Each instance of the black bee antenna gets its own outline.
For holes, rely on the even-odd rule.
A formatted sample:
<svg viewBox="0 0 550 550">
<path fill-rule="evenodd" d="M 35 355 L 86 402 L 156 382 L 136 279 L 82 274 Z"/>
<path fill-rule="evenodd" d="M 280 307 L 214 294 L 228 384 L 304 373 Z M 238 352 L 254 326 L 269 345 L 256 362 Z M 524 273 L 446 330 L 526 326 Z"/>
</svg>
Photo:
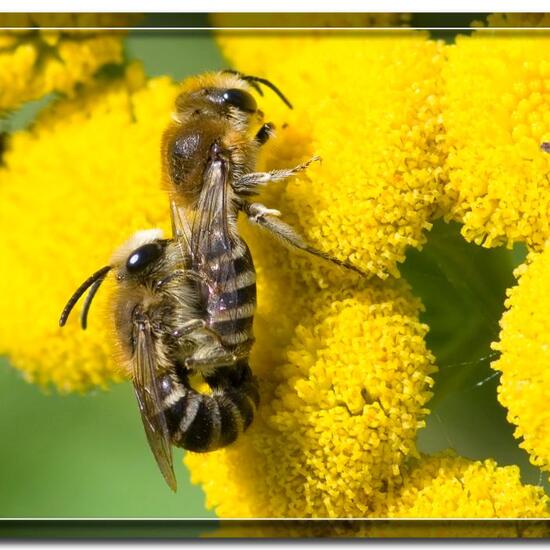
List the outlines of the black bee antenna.
<svg viewBox="0 0 550 550">
<path fill-rule="evenodd" d="M 81 319 L 82 328 L 86 328 L 87 318 L 87 314 L 91 304 L 91 302 L 101 284 L 110 270 L 112 266 L 105 266 L 93 274 L 80 285 L 71 297 L 64 308 L 59 321 L 59 326 L 62 327 L 66 324 L 68 318 L 73 308 L 80 298 L 89 287 L 92 287 L 85 303 Z"/>
<path fill-rule="evenodd" d="M 94 297 L 105 278 L 106 274 L 100 278 L 93 283 L 86 297 L 81 314 L 81 328 L 86 331 L 87 325 L 87 319 L 89 310 Z"/>
<path fill-rule="evenodd" d="M 258 84 L 264 85 L 268 87 L 277 94 L 280 99 L 291 109 L 293 109 L 293 106 L 283 93 L 270 81 L 264 78 L 248 75 L 244 75 L 236 70 L 228 69 L 221 72 L 235 74 L 243 80 L 247 82 L 258 92 L 260 96 L 263 96 L 263 93 Z"/>
<path fill-rule="evenodd" d="M 232 69 L 226 69 L 222 71 L 224 73 L 233 74 L 239 77 L 244 80 L 249 80 L 243 75 L 239 71 Z M 264 96 L 263 92 L 260 87 L 257 83 L 252 81 L 253 82 L 249 82 L 250 86 L 255 89 L 260 96 Z"/>
</svg>

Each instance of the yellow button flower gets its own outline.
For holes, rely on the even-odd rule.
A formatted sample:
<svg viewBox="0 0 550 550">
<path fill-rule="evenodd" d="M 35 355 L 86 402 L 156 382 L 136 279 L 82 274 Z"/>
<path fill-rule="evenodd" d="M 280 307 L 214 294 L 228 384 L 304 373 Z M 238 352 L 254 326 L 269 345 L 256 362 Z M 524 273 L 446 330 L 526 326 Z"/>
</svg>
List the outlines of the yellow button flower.
<svg viewBox="0 0 550 550">
<path fill-rule="evenodd" d="M 550 235 L 550 156 L 540 150 L 540 143 L 550 140 L 550 64 L 547 54 L 550 47 L 550 35 L 545 31 L 518 35 L 517 31 L 486 31 L 477 31 L 472 37 L 458 36 L 455 44 L 448 49 L 448 61 L 443 70 L 445 89 L 443 98 L 444 122 L 449 153 L 447 164 L 449 179 L 446 189 L 446 208 L 454 218 L 464 224 L 462 232 L 466 239 L 487 247 L 522 242 L 539 249 Z"/>
<path fill-rule="evenodd" d="M 532 253 L 527 264 L 520 266 L 515 273 L 520 283 L 509 291 L 506 303 L 508 311 L 502 316 L 500 341 L 494 344 L 495 349 L 502 351 L 502 356 L 492 366 L 502 373 L 499 391 L 499 400 L 508 410 L 508 420 L 517 426 L 515 436 L 523 440 L 518 444 L 529 453 L 531 462 L 545 471 L 550 471 L 550 414 L 547 405 L 550 400 L 550 344 L 548 336 L 550 332 L 549 301 L 548 281 L 550 281 L 550 247 L 547 246 L 541 254 Z"/>
<path fill-rule="evenodd" d="M 498 467 L 494 460 L 474 461 L 448 453 L 430 457 L 424 456 L 407 473 L 401 489 L 393 494 L 385 505 L 381 517 L 400 518 L 533 518 L 550 517 L 550 500 L 545 494 L 543 488 L 521 484 L 519 467 L 515 466 Z"/>
<path fill-rule="evenodd" d="M 521 518 L 550 518 L 550 501 L 543 488 L 521 484 L 519 469 L 515 466 L 500 467 L 492 460 L 472 461 L 448 451 L 430 457 L 423 455 L 403 468 L 403 486 L 394 488 L 380 498 L 372 515 L 377 518 L 441 519 L 446 518 L 474 519 Z M 447 538 L 474 537 L 491 538 L 544 537 L 550 534 L 547 524 L 543 522 L 451 522 L 410 521 L 400 522 L 314 522 L 301 523 L 253 524 L 227 524 L 209 537 L 348 537 L 362 538 L 443 537 Z"/>
<path fill-rule="evenodd" d="M 76 85 L 91 79 L 98 69 L 108 63 L 122 63 L 122 40 L 124 33 L 120 31 L 103 32 L 82 30 L 0 30 L 0 114 L 16 108 L 26 101 L 37 99 L 52 92 L 72 93 Z M 0 14 L 0 26 L 81 26 L 87 25 L 94 26 L 109 25 L 114 20 L 101 14 Z M 127 21 L 131 22 L 134 18 L 128 17 Z"/>
</svg>

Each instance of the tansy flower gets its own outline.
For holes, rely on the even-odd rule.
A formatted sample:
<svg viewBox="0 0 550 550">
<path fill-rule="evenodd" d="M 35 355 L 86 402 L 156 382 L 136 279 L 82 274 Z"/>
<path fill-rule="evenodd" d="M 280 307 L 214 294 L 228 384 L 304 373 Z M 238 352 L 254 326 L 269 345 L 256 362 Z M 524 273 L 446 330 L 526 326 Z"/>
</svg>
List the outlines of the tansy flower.
<svg viewBox="0 0 550 550">
<path fill-rule="evenodd" d="M 266 194 L 312 243 L 341 259 L 347 259 L 368 273 L 384 278 L 389 274 L 398 275 L 397 263 L 403 261 L 407 246 L 421 247 L 437 206 L 437 200 L 444 182 L 440 103 L 441 71 L 444 61 L 444 45 L 428 40 L 423 33 L 322 33 L 311 36 L 307 34 L 226 32 L 220 31 L 217 40 L 230 63 L 244 73 L 269 77 L 293 102 L 295 109 L 291 112 L 272 94 L 266 93 L 262 108 L 276 124 L 279 138 L 266 156 L 268 166 L 287 164 L 314 154 L 322 157 L 322 163 L 311 167 L 308 178 L 270 189 Z"/>
<path fill-rule="evenodd" d="M 488 195 L 499 206 L 524 208 L 516 196 L 491 195 L 493 182 L 499 193 L 507 181 L 495 166 L 493 140 L 481 138 L 482 127 L 473 123 L 475 150 L 461 132 L 461 108 L 482 117 L 465 98 L 471 82 L 461 71 L 462 44 L 484 44 L 480 37 L 450 48 L 409 30 L 402 34 L 368 34 L 296 36 L 289 33 L 264 35 L 220 34 L 221 47 L 233 65 L 245 73 L 267 76 L 288 95 L 296 108 L 291 111 L 269 90 L 257 101 L 279 133 L 264 146 L 258 169 L 289 167 L 317 154 L 323 159 L 296 178 L 268 186 L 259 200 L 276 209 L 317 247 L 364 270 L 370 277 L 362 277 L 299 253 L 289 251 L 243 221 L 241 229 L 252 250 L 258 275 L 258 309 L 255 321 L 256 341 L 250 363 L 261 384 L 262 403 L 252 427 L 230 448 L 202 455 L 186 453 L 193 480 L 203 485 L 208 503 L 222 517 L 360 517 L 432 514 L 446 506 L 447 515 L 546 515 L 546 500 L 538 490 L 520 485 L 516 470 L 449 457 L 423 458 L 416 464 L 416 432 L 423 426 L 435 366 L 424 340 L 428 327 L 418 320 L 422 306 L 399 276 L 398 264 L 410 247 L 421 248 L 434 218 L 444 213 L 463 222 L 466 237 L 487 244 L 525 240 L 534 246 L 543 242 L 545 217 L 536 209 L 529 177 L 540 178 L 547 161 L 539 146 L 550 138 L 537 126 L 539 102 L 519 103 L 517 109 L 532 125 L 527 133 L 514 129 L 512 147 L 498 131 L 496 139 L 509 155 L 500 159 L 527 185 L 524 200 L 534 229 L 530 232 L 509 209 L 495 217 L 468 217 Z M 80 331 L 76 315 L 62 332 L 56 324 L 61 308 L 82 279 L 106 263 L 113 249 L 137 229 L 160 227 L 169 232 L 167 201 L 161 183 L 159 145 L 179 88 L 166 77 L 147 81 L 139 67 L 131 64 L 122 80 L 90 82 L 72 98 L 59 100 L 40 114 L 32 128 L 11 135 L 0 173 L 0 228 L 6 269 L 0 283 L 0 349 L 28 379 L 66 391 L 79 391 L 121 379 L 113 352 L 110 321 L 104 318 L 112 290 L 108 285 L 98 294 L 87 332 Z M 528 42 L 522 51 L 501 47 L 512 60 L 534 53 Z M 486 164 L 468 164 L 477 150 Z M 50 40 L 57 48 L 66 39 L 61 35 Z M 488 136 L 493 127 L 487 117 L 483 119 Z M 471 232 L 475 219 L 483 238 Z M 511 64 L 520 76 L 528 69 Z M 506 231 L 517 232 L 516 237 L 503 239 Z M 471 55 L 489 55 L 474 47 Z M 488 66 L 501 63 L 489 56 Z M 447 67 L 447 51 L 454 57 Z"/>
<path fill-rule="evenodd" d="M 0 114 L 16 108 L 26 101 L 37 99 L 51 92 L 61 92 L 70 95 L 78 83 L 86 82 L 96 73 L 99 68 L 108 63 L 120 63 L 122 59 L 122 40 L 124 33 L 117 31 L 104 32 L 81 30 L 66 31 L 62 30 L 0 30 Z M 112 19 L 104 19 L 101 14 L 21 14 L 1 14 L 0 19 L 0 26 L 56 26 L 103 25 Z"/>
<path fill-rule="evenodd" d="M 400 489 L 390 496 L 379 511 L 379 517 L 398 518 L 548 518 L 550 514 L 549 500 L 541 487 L 522 485 L 518 466 L 498 467 L 494 460 L 472 461 L 447 452 L 433 457 L 423 457 L 415 464 L 411 464 Z M 375 524 L 364 529 L 366 535 L 374 537 L 401 537 L 406 536 L 429 537 L 489 537 L 548 536 L 548 530 L 545 524 L 523 524 L 454 523 L 449 522 L 441 524 L 415 524 L 399 523 Z"/>
<path fill-rule="evenodd" d="M 423 456 L 408 462 L 402 469 L 403 479 L 402 486 L 391 489 L 380 498 L 372 515 L 378 518 L 408 518 L 412 519 L 447 518 L 463 519 L 500 518 L 548 518 L 550 514 L 550 502 L 542 487 L 521 484 L 519 469 L 515 466 L 498 467 L 494 460 L 472 461 L 448 451 L 431 457 Z M 495 538 L 536 537 L 549 536 L 548 526 L 543 522 L 437 522 L 424 521 L 390 522 L 328 522 L 263 524 L 257 525 L 238 524 L 234 526 L 230 523 L 211 535 L 217 537 L 231 537 L 246 536 L 251 537 L 339 537 L 393 538 L 410 537 L 488 537 Z"/>
<path fill-rule="evenodd" d="M 508 292 L 507 310 L 502 318 L 500 340 L 493 346 L 503 354 L 492 366 L 502 373 L 499 390 L 499 400 L 508 410 L 508 420 L 516 425 L 515 436 L 521 439 L 520 446 L 528 451 L 532 463 L 546 471 L 550 471 L 550 414 L 547 405 L 550 399 L 550 339 L 549 295 L 548 282 L 550 278 L 550 247 L 547 246 L 541 254 L 532 253 L 529 257 L 529 261 L 518 268 L 515 273 L 519 280 L 519 284 Z"/>
<path fill-rule="evenodd" d="M 446 165 L 449 179 L 445 189 L 447 214 L 464 224 L 462 232 L 466 239 L 485 246 L 510 245 L 520 241 L 539 249 L 550 235 L 550 156 L 540 150 L 541 142 L 550 140 L 550 62 L 547 55 L 550 45 L 550 35 L 544 31 L 528 34 L 515 31 L 486 31 L 476 31 L 471 37 L 457 36 L 456 43 L 448 48 L 448 61 L 443 68 L 444 86 L 443 103 L 445 132 L 449 153 Z"/>
</svg>

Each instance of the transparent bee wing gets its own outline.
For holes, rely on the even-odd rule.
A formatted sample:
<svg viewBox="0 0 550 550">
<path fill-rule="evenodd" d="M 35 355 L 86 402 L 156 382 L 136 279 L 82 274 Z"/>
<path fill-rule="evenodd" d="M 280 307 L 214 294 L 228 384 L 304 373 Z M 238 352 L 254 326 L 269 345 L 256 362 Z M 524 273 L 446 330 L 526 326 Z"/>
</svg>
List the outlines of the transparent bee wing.
<svg viewBox="0 0 550 550">
<path fill-rule="evenodd" d="M 171 197 L 170 202 L 170 210 L 173 238 L 184 248 L 184 252 L 191 250 L 191 227 L 188 214 L 183 207 L 178 207 L 175 200 Z"/>
<path fill-rule="evenodd" d="M 162 405 L 161 393 L 158 385 L 156 357 L 149 322 L 134 322 L 135 354 L 133 364 L 133 380 L 135 393 L 138 403 L 145 432 L 151 449 L 161 472 L 170 488 L 174 491 L 178 488 L 173 468 L 172 452 L 167 424 Z"/>
<path fill-rule="evenodd" d="M 231 231 L 230 218 L 233 214 L 229 202 L 228 192 L 230 184 L 227 165 L 223 162 L 210 162 L 205 171 L 202 190 L 199 198 L 195 215 L 192 220 L 191 241 L 191 252 L 193 267 L 204 276 L 208 287 L 209 297 L 208 310 L 213 311 L 228 310 L 229 320 L 234 320 L 232 314 L 236 314 L 236 307 L 238 296 L 238 290 L 236 286 L 236 263 L 233 259 L 233 252 L 237 246 L 241 246 L 237 235 L 233 235 Z M 248 255 L 239 258 L 240 264 L 239 269 L 243 270 L 249 267 Z"/>
</svg>

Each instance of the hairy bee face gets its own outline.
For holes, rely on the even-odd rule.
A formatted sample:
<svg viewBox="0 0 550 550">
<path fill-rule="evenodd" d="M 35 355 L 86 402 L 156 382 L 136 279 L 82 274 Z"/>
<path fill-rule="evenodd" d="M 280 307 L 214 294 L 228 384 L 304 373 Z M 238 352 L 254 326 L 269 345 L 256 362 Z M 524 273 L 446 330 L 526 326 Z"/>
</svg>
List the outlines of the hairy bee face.
<svg viewBox="0 0 550 550">
<path fill-rule="evenodd" d="M 186 119 L 199 116 L 204 117 L 231 117 L 246 121 L 249 117 L 257 112 L 257 105 L 255 99 L 248 91 L 238 88 L 228 88 L 206 88 L 190 93 L 185 92 L 179 95 L 175 102 L 176 112 L 176 116 L 183 115 Z"/>
</svg>

